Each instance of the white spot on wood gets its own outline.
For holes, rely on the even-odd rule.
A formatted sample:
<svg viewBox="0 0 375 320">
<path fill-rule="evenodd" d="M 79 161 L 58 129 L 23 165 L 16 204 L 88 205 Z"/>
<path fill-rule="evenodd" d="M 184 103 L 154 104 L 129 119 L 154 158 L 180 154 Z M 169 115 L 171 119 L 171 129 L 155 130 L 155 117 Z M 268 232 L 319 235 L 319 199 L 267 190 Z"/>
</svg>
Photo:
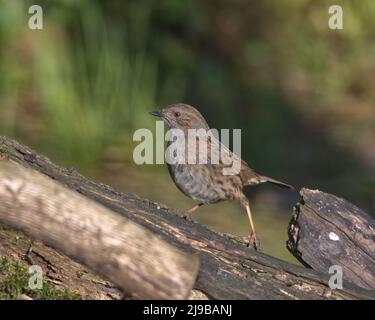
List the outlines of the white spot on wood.
<svg viewBox="0 0 375 320">
<path fill-rule="evenodd" d="M 162 208 L 159 206 L 157 206 L 157 210 L 160 210 Z"/>
<path fill-rule="evenodd" d="M 339 236 L 335 233 L 334 232 L 330 232 L 329 234 L 329 238 L 333 241 L 337 241 L 340 240 Z"/>
</svg>

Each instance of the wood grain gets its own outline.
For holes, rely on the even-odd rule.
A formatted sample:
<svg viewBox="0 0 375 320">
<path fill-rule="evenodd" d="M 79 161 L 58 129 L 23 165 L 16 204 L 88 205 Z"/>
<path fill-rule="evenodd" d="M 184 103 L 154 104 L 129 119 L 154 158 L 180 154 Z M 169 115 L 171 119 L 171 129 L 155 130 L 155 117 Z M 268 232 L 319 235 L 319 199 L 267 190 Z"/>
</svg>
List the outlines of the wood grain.
<svg viewBox="0 0 375 320">
<path fill-rule="evenodd" d="M 375 220 L 360 209 L 344 199 L 316 190 L 311 190 L 303 188 L 300 193 L 302 198 L 301 202 L 297 205 L 289 227 L 288 249 L 305 265 L 318 271 L 325 272 L 332 266 L 336 265 L 342 268 L 344 282 L 351 282 L 368 289 L 375 289 Z"/>
<path fill-rule="evenodd" d="M 0 221 L 5 224 L 21 230 L 32 236 L 58 249 L 89 267 L 113 282 L 125 292 L 140 298 L 157 299 L 182 299 L 187 298 L 194 284 L 198 269 L 198 258 L 182 251 L 169 244 L 150 231 L 103 206 L 63 186 L 59 183 L 36 171 L 24 167 L 14 162 L 2 160 L 0 164 Z"/>
<path fill-rule="evenodd" d="M 119 192 L 106 185 L 94 182 L 82 176 L 75 169 L 59 167 L 47 158 L 9 138 L 0 137 L 0 156 L 10 159 L 24 166 L 31 167 L 40 172 L 63 184 L 69 189 L 78 191 L 82 195 L 99 203 L 126 218 L 150 230 L 170 244 L 178 248 L 191 253 L 199 257 L 200 265 L 198 276 L 194 288 L 202 292 L 212 299 L 375 299 L 375 291 L 366 290 L 348 282 L 342 290 L 331 290 L 328 285 L 330 274 L 313 270 L 302 266 L 294 265 L 262 253 L 247 248 L 244 239 L 214 232 L 206 227 L 195 222 L 183 219 L 177 215 L 175 211 L 167 208 L 161 204 L 155 203 L 133 194 Z"/>
</svg>

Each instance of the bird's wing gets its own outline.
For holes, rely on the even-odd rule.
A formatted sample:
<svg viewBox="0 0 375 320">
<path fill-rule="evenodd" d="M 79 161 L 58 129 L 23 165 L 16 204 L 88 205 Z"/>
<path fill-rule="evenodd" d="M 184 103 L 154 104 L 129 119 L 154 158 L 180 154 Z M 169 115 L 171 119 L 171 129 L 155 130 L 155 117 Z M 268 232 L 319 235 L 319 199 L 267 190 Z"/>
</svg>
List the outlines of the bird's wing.
<svg viewBox="0 0 375 320">
<path fill-rule="evenodd" d="M 207 134 L 206 130 L 202 137 L 199 137 L 200 141 L 206 141 L 207 143 L 206 148 L 202 148 L 202 145 L 196 141 L 189 141 L 189 150 L 193 150 L 194 147 L 196 151 L 195 155 L 189 154 L 188 156 L 192 156 L 196 158 L 196 163 L 202 163 L 201 160 L 206 159 L 206 163 L 212 166 L 215 170 L 219 170 L 223 172 L 223 175 L 235 175 L 240 177 L 243 186 L 255 185 L 267 182 L 269 182 L 284 188 L 293 189 L 293 187 L 289 185 L 279 181 L 259 174 L 249 167 L 248 164 L 217 139 L 213 134 Z"/>
<path fill-rule="evenodd" d="M 225 168 L 233 167 L 233 163 L 236 161 L 238 165 L 239 172 L 237 174 L 241 179 L 243 186 L 257 185 L 263 183 L 268 182 L 276 185 L 282 188 L 293 189 L 292 186 L 284 183 L 275 179 L 265 176 L 259 174 L 249 167 L 247 163 L 218 140 L 214 137 L 211 137 L 211 141 L 210 145 L 212 149 L 214 147 L 213 154 L 220 152 L 220 165 Z M 213 153 L 209 152 L 209 156 Z M 227 161 L 223 160 L 225 157 Z"/>
</svg>

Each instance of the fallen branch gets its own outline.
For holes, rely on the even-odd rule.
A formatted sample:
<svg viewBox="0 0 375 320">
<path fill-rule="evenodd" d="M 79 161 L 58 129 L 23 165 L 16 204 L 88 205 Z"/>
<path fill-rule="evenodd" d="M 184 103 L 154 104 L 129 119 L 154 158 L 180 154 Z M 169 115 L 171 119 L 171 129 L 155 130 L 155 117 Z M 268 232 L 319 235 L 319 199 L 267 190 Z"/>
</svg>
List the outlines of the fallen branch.
<svg viewBox="0 0 375 320">
<path fill-rule="evenodd" d="M 347 283 L 343 290 L 331 290 L 328 285 L 329 275 L 327 270 L 322 273 L 301 266 L 297 266 L 247 248 L 241 239 L 226 235 L 216 233 L 201 225 L 181 218 L 172 211 L 160 205 L 131 194 L 117 192 L 108 186 L 90 181 L 72 169 L 59 167 L 46 158 L 8 138 L 0 137 L 0 155 L 13 160 L 24 166 L 29 166 L 63 184 L 68 188 L 79 192 L 86 197 L 96 201 L 126 218 L 154 232 L 171 245 L 196 255 L 200 261 L 200 267 L 198 277 L 194 287 L 212 298 L 219 299 L 368 299 L 375 298 L 374 291 L 370 291 L 360 288 L 353 284 Z"/>
<path fill-rule="evenodd" d="M 198 261 L 196 257 L 181 251 L 170 245 L 148 230 L 111 211 L 107 208 L 61 185 L 55 181 L 35 171 L 21 166 L 13 162 L 2 160 L 0 164 L 0 221 L 5 224 L 17 228 L 65 253 L 113 282 L 125 292 L 142 298 L 165 299 L 183 299 L 188 297 L 195 281 L 198 269 Z"/>
</svg>

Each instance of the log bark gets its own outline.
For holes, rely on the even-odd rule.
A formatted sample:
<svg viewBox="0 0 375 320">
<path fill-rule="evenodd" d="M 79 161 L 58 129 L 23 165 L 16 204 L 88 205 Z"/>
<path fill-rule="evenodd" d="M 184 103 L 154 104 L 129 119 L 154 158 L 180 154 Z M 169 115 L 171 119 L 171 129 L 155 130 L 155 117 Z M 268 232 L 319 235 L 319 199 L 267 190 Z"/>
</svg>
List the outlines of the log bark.
<svg viewBox="0 0 375 320">
<path fill-rule="evenodd" d="M 33 265 L 37 265 L 41 267 L 43 272 L 43 277 L 57 288 L 62 289 L 67 289 L 71 292 L 79 294 L 79 298 L 93 300 L 108 300 L 121 299 L 123 295 L 121 291 L 115 287 L 115 285 L 92 272 L 87 268 L 39 241 L 33 241 L 23 233 L 12 228 L 0 224 L 0 257 L 4 257 L 14 262 L 16 261 L 26 269 Z M 4 273 L 0 274 L 0 284 L 8 274 Z"/>
<path fill-rule="evenodd" d="M 316 190 L 302 189 L 300 193 L 302 198 L 300 203 L 296 207 L 289 228 L 289 239 L 287 245 L 289 250 L 301 263 L 318 271 L 324 272 L 332 266 L 338 266 L 342 269 L 344 282 L 348 281 L 368 289 L 375 289 L 375 220 L 356 206 L 341 198 Z"/>
<path fill-rule="evenodd" d="M 69 189 L 74 190 L 116 212 L 120 215 L 146 228 L 155 233 L 170 244 L 175 246 L 198 257 L 200 261 L 199 273 L 194 288 L 215 299 L 375 299 L 375 292 L 363 289 L 351 283 L 347 283 L 342 290 L 331 290 L 328 285 L 329 277 L 328 270 L 321 272 L 288 263 L 262 253 L 247 248 L 244 239 L 214 232 L 195 222 L 183 219 L 173 211 L 160 204 L 151 202 L 132 194 L 118 192 L 108 186 L 88 180 L 73 169 L 58 167 L 47 158 L 38 154 L 13 140 L 0 136 L 0 155 L 17 162 L 23 166 L 29 166 L 63 184 Z"/>
<path fill-rule="evenodd" d="M 148 230 L 113 212 L 107 208 L 63 186 L 57 182 L 35 171 L 21 166 L 13 162 L 2 160 L 0 164 L 0 221 L 7 225 L 20 229 L 35 238 L 39 239 L 89 267 L 93 270 L 111 280 L 125 292 L 142 298 L 155 299 L 182 299 L 187 298 L 194 284 L 198 269 L 198 259 L 194 256 L 175 248 Z"/>
</svg>

